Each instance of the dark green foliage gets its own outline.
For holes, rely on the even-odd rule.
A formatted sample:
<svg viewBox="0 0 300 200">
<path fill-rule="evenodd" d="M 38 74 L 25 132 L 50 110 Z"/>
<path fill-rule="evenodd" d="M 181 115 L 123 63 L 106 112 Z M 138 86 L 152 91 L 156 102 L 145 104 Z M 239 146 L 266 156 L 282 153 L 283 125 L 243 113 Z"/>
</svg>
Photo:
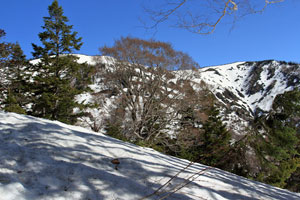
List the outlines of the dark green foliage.
<svg viewBox="0 0 300 200">
<path fill-rule="evenodd" d="M 4 98 L 3 95 L 4 90 L 8 89 L 7 88 L 6 85 L 7 85 L 6 81 L 7 77 L 7 66 L 9 58 L 11 45 L 10 43 L 2 42 L 0 42 L 0 100 Z M 2 39 L 6 34 L 4 30 L 0 29 L 0 39 Z"/>
<path fill-rule="evenodd" d="M 21 107 L 19 102 L 20 100 L 18 101 L 16 97 L 9 91 L 11 90 L 9 90 L 6 98 L 4 102 L 5 107 L 4 108 L 5 111 L 10 112 L 14 112 L 20 114 L 26 114 L 26 111 Z"/>
<path fill-rule="evenodd" d="M 195 162 L 199 162 L 208 165 L 223 168 L 225 168 L 224 163 L 224 156 L 229 153 L 230 149 L 230 145 L 231 133 L 227 131 L 226 127 L 222 122 L 221 118 L 220 118 L 218 109 L 213 105 L 208 111 L 208 119 L 204 123 L 202 128 L 191 128 L 185 129 L 182 133 L 178 135 L 177 139 L 178 151 L 179 152 L 178 156 Z"/>
<path fill-rule="evenodd" d="M 277 96 L 274 101 L 273 106 L 274 110 L 276 110 L 276 114 L 275 115 L 277 120 L 280 120 L 284 126 L 295 128 L 296 132 L 297 131 L 296 135 L 298 139 L 296 140 L 299 141 L 295 145 L 296 155 L 294 159 L 296 163 L 296 167 L 297 169 L 293 171 L 289 178 L 286 182 L 287 183 L 285 187 L 286 188 L 295 192 L 300 192 L 300 187 L 299 183 L 300 179 L 300 127 L 296 125 L 299 124 L 300 114 L 300 93 L 299 89 L 295 89 L 295 90 L 283 93 L 283 94 Z"/>
<path fill-rule="evenodd" d="M 79 50 L 82 44 L 81 39 L 77 37 L 77 32 L 72 32 L 72 26 L 65 23 L 69 21 L 63 14 L 62 7 L 59 6 L 57 0 L 55 0 L 49 7 L 49 17 L 44 17 L 44 26 L 41 27 L 46 31 L 40 33 L 39 37 L 43 45 L 42 47 L 33 44 L 33 56 L 40 59 L 39 63 L 32 66 L 32 72 L 37 74 L 33 77 L 34 83 L 32 84 L 33 100 L 32 115 L 36 116 L 60 121 L 71 124 L 75 123 L 79 113 L 74 113 L 73 109 L 81 106 L 74 99 L 76 95 L 81 93 L 86 89 L 90 79 L 91 68 L 86 64 L 78 64 L 77 57 L 70 55 L 74 50 Z"/>
<path fill-rule="evenodd" d="M 0 64 L 2 68 L 3 66 L 3 65 L 5 62 L 10 53 L 9 54 L 10 43 L 2 42 L 0 42 Z M 4 30 L 0 29 L 0 40 L 3 39 L 3 38 L 6 34 Z"/>
<path fill-rule="evenodd" d="M 257 121 L 261 122 L 266 132 L 264 135 L 258 134 L 254 146 L 256 150 L 256 154 L 259 156 L 261 164 L 261 170 L 256 179 L 260 181 L 280 187 L 284 187 L 286 184 L 288 179 L 293 181 L 293 178 L 290 178 L 296 170 L 300 163 L 299 154 L 299 135 L 296 130 L 295 123 L 295 119 L 299 118 L 299 110 L 300 94 L 298 90 L 292 91 L 277 95 L 273 103 L 271 112 L 266 118 L 262 118 Z M 293 186 L 292 181 L 288 185 Z"/>
<path fill-rule="evenodd" d="M 106 134 L 117 139 L 121 140 L 126 142 L 129 141 L 124 135 L 123 133 L 122 135 L 121 128 L 121 127 L 115 124 L 108 124 L 106 128 Z"/>
<path fill-rule="evenodd" d="M 0 59 L 0 71 L 1 69 L 0 76 L 0 103 L 2 108 L 7 111 L 11 112 L 15 112 L 25 114 L 24 106 L 28 100 L 25 95 L 26 82 L 27 84 L 26 76 L 27 76 L 25 72 L 27 68 L 28 63 L 24 54 L 19 44 L 9 43 L 2 42 L 4 43 L 0 43 L 1 54 Z M 5 31 L 0 31 L 0 35 L 3 36 L 5 35 Z"/>
<path fill-rule="evenodd" d="M 28 87 L 29 75 L 25 72 L 28 68 L 28 62 L 19 44 L 17 43 L 18 44 L 13 44 L 11 50 L 11 57 L 9 62 L 8 71 L 8 76 L 9 86 L 7 94 L 7 100 L 5 104 L 5 110 L 24 114 L 25 112 L 24 107 L 29 101 L 29 97 L 24 94 L 28 91 Z M 11 109 L 13 106 L 13 110 Z M 10 108 L 9 110 L 8 107 L 10 107 Z"/>
<path fill-rule="evenodd" d="M 209 112 L 209 116 L 208 120 L 204 123 L 203 127 L 204 131 L 203 136 L 203 144 L 201 147 L 201 159 L 202 163 L 213 166 L 219 166 L 226 153 L 230 150 L 230 145 L 231 133 L 227 130 L 225 125 L 223 124 L 221 119 L 219 115 L 219 111 L 216 107 L 212 107 L 210 111 Z"/>
<path fill-rule="evenodd" d="M 297 163 L 299 163 L 299 160 L 295 159 L 289 159 L 281 162 L 280 165 L 279 165 L 275 167 L 271 165 L 271 171 L 272 173 L 264 179 L 261 179 L 266 183 L 271 184 L 278 187 L 282 187 L 282 188 L 286 186 L 287 179 L 290 178 L 291 174 L 295 171 L 297 167 Z"/>
<path fill-rule="evenodd" d="M 300 181 L 300 162 L 298 162 L 298 165 L 296 171 L 293 172 L 293 173 L 287 181 L 287 183 L 285 187 L 286 188 L 294 192 L 298 192 L 299 194 L 300 190 L 300 183 L 299 185 Z"/>
<path fill-rule="evenodd" d="M 294 89 L 296 90 L 286 92 L 282 94 L 277 95 L 273 103 L 273 110 L 276 112 L 274 117 L 278 120 L 283 121 L 287 120 L 289 118 L 296 116 L 300 116 L 300 92 L 298 89 Z"/>
<path fill-rule="evenodd" d="M 249 179 L 249 172 L 250 170 L 248 165 L 247 164 L 248 162 L 250 162 L 245 159 L 245 155 L 247 150 L 247 146 L 246 143 L 247 139 L 245 136 L 245 138 L 238 141 L 231 146 L 230 145 L 230 150 L 225 154 L 220 163 L 220 165 L 222 169 L 241 176 L 248 177 Z"/>
<path fill-rule="evenodd" d="M 262 166 L 262 170 L 259 174 L 257 178 L 260 181 L 280 187 L 284 187 L 285 182 L 296 169 L 298 160 L 294 158 L 297 153 L 295 147 L 298 142 L 295 130 L 291 128 L 287 127 L 280 127 L 274 125 L 271 130 L 267 138 L 260 138 L 262 142 L 256 143 L 259 147 L 257 153 L 260 157 Z M 259 140 L 259 138 L 256 139 Z"/>
<path fill-rule="evenodd" d="M 48 7 L 49 17 L 44 17 L 44 26 L 41 27 L 46 31 L 39 33 L 39 37 L 44 47 L 36 46 L 38 45 L 33 44 L 33 50 L 34 48 L 33 56 L 37 58 L 42 57 L 44 58 L 50 55 L 55 55 L 57 60 L 60 55 L 66 53 L 71 53 L 75 50 L 79 50 L 83 43 L 82 44 L 81 39 L 83 38 L 77 37 L 77 32 L 72 31 L 73 26 L 65 24 L 69 21 L 67 17 L 63 15 L 63 11 L 62 7 L 58 5 L 58 1 L 54 0 L 52 4 Z"/>
</svg>

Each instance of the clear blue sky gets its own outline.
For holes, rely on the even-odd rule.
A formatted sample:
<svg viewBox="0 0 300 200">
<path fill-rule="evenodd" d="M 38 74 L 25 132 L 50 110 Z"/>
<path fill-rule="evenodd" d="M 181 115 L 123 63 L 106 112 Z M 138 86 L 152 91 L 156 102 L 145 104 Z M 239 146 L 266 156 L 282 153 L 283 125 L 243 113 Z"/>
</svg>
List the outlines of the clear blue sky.
<svg viewBox="0 0 300 200">
<path fill-rule="evenodd" d="M 63 7 L 65 16 L 69 18 L 69 24 L 75 25 L 73 30 L 76 30 L 83 39 L 84 44 L 78 53 L 93 55 L 99 54 L 98 48 L 104 45 L 112 45 L 114 41 L 122 36 L 131 36 L 146 39 L 153 37 L 157 40 L 171 43 L 175 49 L 188 53 L 192 57 L 202 66 L 206 66 L 230 63 L 237 61 L 252 61 L 270 59 L 298 62 L 300 62 L 300 0 L 286 0 L 286 2 L 269 7 L 263 14 L 250 15 L 237 22 L 232 30 L 231 24 L 221 23 L 213 34 L 209 35 L 198 35 L 182 30 L 171 28 L 166 24 L 160 25 L 156 34 L 149 33 L 144 29 L 140 27 L 139 17 L 143 17 L 144 14 L 141 5 L 142 0 L 59 0 L 59 4 Z M 39 44 L 38 33 L 42 31 L 43 17 L 48 15 L 48 6 L 53 0 L 1 0 L 0 13 L 1 22 L 0 27 L 6 31 L 7 35 L 4 41 L 14 42 L 18 41 L 28 58 L 31 58 L 31 54 L 32 50 L 31 43 Z"/>
</svg>

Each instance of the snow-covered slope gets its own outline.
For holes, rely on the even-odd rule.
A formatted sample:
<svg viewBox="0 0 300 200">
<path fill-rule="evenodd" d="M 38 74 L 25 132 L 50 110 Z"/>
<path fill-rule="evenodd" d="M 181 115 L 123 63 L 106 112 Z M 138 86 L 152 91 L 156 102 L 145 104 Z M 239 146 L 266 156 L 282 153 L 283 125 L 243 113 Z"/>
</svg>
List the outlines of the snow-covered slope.
<svg viewBox="0 0 300 200">
<path fill-rule="evenodd" d="M 247 134 L 247 130 L 255 117 L 268 112 L 271 108 L 276 95 L 292 90 L 297 87 L 300 88 L 300 69 L 299 64 L 282 62 L 281 61 L 265 60 L 267 61 L 251 62 L 240 62 L 219 66 L 208 67 L 199 69 L 198 72 L 200 74 L 201 80 L 209 84 L 211 90 L 220 102 L 222 102 L 225 108 L 222 113 L 224 121 L 227 123 L 227 127 L 237 136 L 239 137 Z"/>
<path fill-rule="evenodd" d="M 208 67 L 200 69 L 201 76 L 203 80 L 212 86 L 214 92 L 220 100 L 224 102 L 225 104 L 232 101 L 237 104 L 245 108 L 253 114 L 258 108 L 265 111 L 269 111 L 272 105 L 272 103 L 277 94 L 280 94 L 291 90 L 300 85 L 300 69 L 299 65 L 293 63 L 289 63 L 267 60 L 268 61 L 252 62 L 239 62 L 220 66 Z"/>
<path fill-rule="evenodd" d="M 81 200 L 86 199 L 95 200 L 106 199 L 111 200 L 115 199 L 134 200 L 139 199 L 153 193 L 164 184 L 173 176 L 188 165 L 188 161 L 164 155 L 148 148 L 143 148 L 127 143 L 78 127 L 66 125 L 61 123 L 17 114 L 0 112 L 0 200 L 31 200 L 56 199 Z M 215 200 L 224 199 L 300 199 L 300 194 L 294 193 L 250 180 L 213 168 L 198 164 L 195 164 L 187 168 L 154 195 L 145 199 L 160 199 L 174 189 L 178 188 L 181 184 L 191 181 L 190 183 L 167 198 L 172 200 L 197 199 L 211 199 Z M 117 170 L 111 162 L 114 159 L 119 159 L 120 163 Z"/>
<path fill-rule="evenodd" d="M 81 63 L 87 63 L 91 65 L 95 65 L 97 61 L 98 62 L 101 62 L 105 64 L 109 64 L 111 63 L 113 59 L 109 57 L 103 56 L 92 56 L 80 54 L 71 54 L 77 56 L 78 58 L 78 62 Z M 29 62 L 34 65 L 40 62 L 40 59 L 34 59 Z"/>
</svg>

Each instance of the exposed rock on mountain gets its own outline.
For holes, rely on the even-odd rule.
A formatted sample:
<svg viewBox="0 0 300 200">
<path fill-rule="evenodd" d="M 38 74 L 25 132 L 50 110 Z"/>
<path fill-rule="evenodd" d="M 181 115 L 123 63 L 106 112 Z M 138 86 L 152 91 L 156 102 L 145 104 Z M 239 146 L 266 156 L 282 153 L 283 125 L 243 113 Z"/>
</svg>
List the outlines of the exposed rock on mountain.
<svg viewBox="0 0 300 200">
<path fill-rule="evenodd" d="M 228 126 L 232 128 L 237 134 L 244 134 L 243 132 L 248 126 L 250 121 L 255 117 L 267 112 L 270 111 L 273 101 L 277 95 L 294 89 L 298 87 L 299 89 L 300 81 L 300 69 L 298 64 L 292 63 L 288 63 L 280 61 L 266 60 L 267 61 L 253 62 L 243 62 L 228 64 L 227 65 L 210 67 L 200 69 L 201 76 L 204 81 L 211 86 L 211 89 L 221 103 L 225 104 L 226 110 L 223 117 L 228 122 Z M 244 128 L 240 131 L 243 126 Z"/>
</svg>

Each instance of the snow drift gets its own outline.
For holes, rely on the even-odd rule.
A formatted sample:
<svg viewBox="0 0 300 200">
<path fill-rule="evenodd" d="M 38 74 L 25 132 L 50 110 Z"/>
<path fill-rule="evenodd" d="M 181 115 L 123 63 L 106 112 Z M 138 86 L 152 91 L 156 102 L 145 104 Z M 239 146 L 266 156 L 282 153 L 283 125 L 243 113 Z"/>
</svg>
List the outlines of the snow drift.
<svg viewBox="0 0 300 200">
<path fill-rule="evenodd" d="M 188 161 L 165 155 L 148 148 L 143 148 L 111 138 L 102 134 L 93 132 L 79 127 L 67 125 L 58 122 L 10 113 L 0 112 L 0 200 L 32 200 L 37 199 L 41 200 L 88 199 L 92 200 L 107 199 L 111 200 L 115 199 L 134 200 L 150 195 L 147 199 L 161 199 L 165 197 L 172 200 L 199 199 L 300 199 L 300 194 L 294 193 L 240 177 L 224 171 L 199 164 L 194 164 L 183 170 L 190 163 Z M 121 162 L 116 170 L 111 160 L 117 159 Z M 171 179 L 175 174 L 181 171 L 177 178 Z M 156 190 L 166 184 L 163 188 L 154 194 Z M 190 183 L 181 189 L 181 184 Z M 177 189 L 180 189 L 172 194 L 169 193 Z"/>
</svg>

